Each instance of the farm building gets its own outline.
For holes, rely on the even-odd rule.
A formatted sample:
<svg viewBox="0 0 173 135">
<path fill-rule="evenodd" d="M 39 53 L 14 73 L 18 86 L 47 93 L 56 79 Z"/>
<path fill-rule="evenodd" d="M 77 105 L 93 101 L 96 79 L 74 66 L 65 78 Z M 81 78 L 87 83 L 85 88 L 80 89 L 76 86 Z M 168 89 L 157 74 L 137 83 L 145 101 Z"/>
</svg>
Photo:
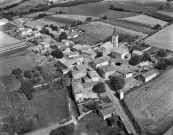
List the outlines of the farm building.
<svg viewBox="0 0 173 135">
<path fill-rule="evenodd" d="M 123 75 L 124 78 L 129 78 L 133 76 L 133 71 L 128 70 L 119 66 L 116 66 L 115 64 L 116 72 L 117 72 Z"/>
<path fill-rule="evenodd" d="M 73 70 L 72 75 L 74 79 L 79 79 L 85 76 L 86 76 L 86 72 L 77 71 L 74 71 Z"/>
<path fill-rule="evenodd" d="M 101 58 L 97 58 L 92 61 L 92 64 L 93 68 L 97 69 L 98 67 L 108 65 L 109 64 L 108 60 L 109 62 L 109 58 L 107 57 L 99 57 Z"/>
<path fill-rule="evenodd" d="M 142 77 L 141 75 L 140 79 L 142 82 L 147 82 L 151 80 L 157 76 L 158 74 L 158 72 L 153 69 L 154 70 L 147 71 L 146 73 L 142 74 Z"/>
<path fill-rule="evenodd" d="M 127 47 L 123 46 L 125 47 L 113 48 L 112 51 L 111 56 L 114 58 L 125 59 L 131 57 L 129 55 L 129 51 Z"/>
<path fill-rule="evenodd" d="M 142 51 L 134 50 L 132 53 L 132 57 L 137 56 L 135 55 L 139 56 L 142 56 L 144 53 Z"/>
<path fill-rule="evenodd" d="M 32 33 L 32 29 L 28 28 L 20 30 L 22 36 L 25 36 L 33 34 Z"/>
<path fill-rule="evenodd" d="M 113 49 L 113 44 L 111 42 L 107 42 L 103 44 L 102 47 L 104 53 L 107 54 L 111 53 L 112 47 Z"/>
<path fill-rule="evenodd" d="M 98 113 L 102 119 L 106 120 L 106 119 L 111 117 L 111 116 L 115 114 L 115 107 L 113 106 L 107 106 L 109 107 L 102 108 L 98 110 Z"/>
</svg>

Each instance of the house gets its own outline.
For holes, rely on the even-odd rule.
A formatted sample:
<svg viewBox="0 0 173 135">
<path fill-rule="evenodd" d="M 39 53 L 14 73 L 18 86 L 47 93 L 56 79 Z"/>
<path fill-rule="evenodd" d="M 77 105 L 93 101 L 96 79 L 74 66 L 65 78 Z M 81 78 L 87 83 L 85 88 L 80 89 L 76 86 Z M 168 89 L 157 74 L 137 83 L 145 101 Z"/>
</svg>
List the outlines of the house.
<svg viewBox="0 0 173 135">
<path fill-rule="evenodd" d="M 115 114 L 115 107 L 113 106 L 107 106 L 109 107 L 102 108 L 98 110 L 98 113 L 101 118 L 105 120 L 108 118 L 109 118 L 113 115 Z"/>
<path fill-rule="evenodd" d="M 133 76 L 133 72 L 123 68 L 119 66 L 116 66 L 115 64 L 116 72 L 117 72 L 123 75 L 124 78 L 129 78 Z"/>
<path fill-rule="evenodd" d="M 93 86 L 99 82 L 93 82 L 95 81 L 92 82 L 82 83 L 82 86 L 84 90 L 89 92 L 92 91 Z"/>
<path fill-rule="evenodd" d="M 33 34 L 34 37 L 37 37 L 41 35 L 42 34 L 38 31 L 34 31 Z"/>
<path fill-rule="evenodd" d="M 74 79 L 78 79 L 83 77 L 86 76 L 86 72 L 82 71 L 74 71 L 73 70 L 72 75 Z"/>
<path fill-rule="evenodd" d="M 41 45 L 45 48 L 49 48 L 50 46 L 50 44 L 46 42 L 40 42 Z"/>
<path fill-rule="evenodd" d="M 67 54 L 67 56 L 69 59 L 75 57 L 75 56 L 79 56 L 79 52 L 69 52 L 71 53 Z"/>
<path fill-rule="evenodd" d="M 28 28 L 24 29 L 21 29 L 20 31 L 22 36 L 24 36 L 31 35 L 32 31 L 32 29 Z"/>
<path fill-rule="evenodd" d="M 107 42 L 102 45 L 102 46 L 104 54 L 108 54 L 111 53 L 113 46 L 114 45 L 110 42 Z"/>
<path fill-rule="evenodd" d="M 127 47 L 121 47 L 119 48 L 113 48 L 112 51 L 111 55 L 113 58 L 126 59 L 129 57 L 129 51 Z"/>
<path fill-rule="evenodd" d="M 88 71 L 88 75 L 93 81 L 98 82 L 99 80 L 99 76 L 96 71 Z"/>
<path fill-rule="evenodd" d="M 123 64 L 128 64 L 129 63 L 128 60 L 124 59 L 113 58 L 109 61 L 110 65 L 118 65 L 119 66 Z"/>
<path fill-rule="evenodd" d="M 116 73 L 116 67 L 113 65 L 109 66 L 105 66 L 105 67 L 100 69 L 99 72 L 102 77 L 106 79 L 108 79 L 110 75 L 112 75 L 115 71 Z"/>
<path fill-rule="evenodd" d="M 73 45 L 71 46 L 75 45 L 73 41 L 67 40 L 62 40 L 61 42 L 65 44 L 63 45 L 70 46 Z"/>
<path fill-rule="evenodd" d="M 148 71 L 141 75 L 139 78 L 141 81 L 146 83 L 147 82 L 148 82 L 154 78 L 158 75 L 158 72 L 153 69 L 153 70 Z"/>
<path fill-rule="evenodd" d="M 90 78 L 90 77 L 86 75 L 86 76 L 83 77 L 83 79 L 84 83 L 91 82 L 93 82 L 92 78 Z"/>
<path fill-rule="evenodd" d="M 92 62 L 92 66 L 95 70 L 96 69 L 101 66 L 104 66 L 109 64 L 109 58 L 107 57 L 101 57 L 94 59 Z"/>
<path fill-rule="evenodd" d="M 81 55 L 77 56 L 74 56 L 73 59 L 74 60 L 78 62 L 83 62 L 83 56 Z"/>
<path fill-rule="evenodd" d="M 135 55 L 139 56 L 143 56 L 144 53 L 142 51 L 134 50 L 132 53 L 132 57 L 137 56 Z"/>
<path fill-rule="evenodd" d="M 74 95 L 76 101 L 79 102 L 83 101 L 83 100 L 85 97 L 86 96 L 83 90 L 83 88 L 80 82 L 73 82 L 72 84 L 72 88 Z"/>
</svg>

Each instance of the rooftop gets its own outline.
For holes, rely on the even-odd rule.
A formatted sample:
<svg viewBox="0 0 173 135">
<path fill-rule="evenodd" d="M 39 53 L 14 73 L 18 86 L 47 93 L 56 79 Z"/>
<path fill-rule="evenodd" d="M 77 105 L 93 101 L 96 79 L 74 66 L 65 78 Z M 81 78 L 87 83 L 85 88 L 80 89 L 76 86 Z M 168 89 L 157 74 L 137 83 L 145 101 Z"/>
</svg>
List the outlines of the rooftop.
<svg viewBox="0 0 173 135">
<path fill-rule="evenodd" d="M 95 59 L 94 58 L 93 63 L 98 64 L 103 63 L 110 60 L 109 59 L 108 57 L 100 57 Z"/>
<path fill-rule="evenodd" d="M 146 72 L 143 74 L 141 75 L 145 78 L 146 78 L 156 73 L 157 74 L 159 73 L 157 71 L 153 69 L 154 70 L 150 70 Z"/>
<path fill-rule="evenodd" d="M 105 116 L 111 114 L 115 112 L 115 107 L 113 106 L 110 106 L 100 109 L 100 111 L 104 117 Z"/>
</svg>

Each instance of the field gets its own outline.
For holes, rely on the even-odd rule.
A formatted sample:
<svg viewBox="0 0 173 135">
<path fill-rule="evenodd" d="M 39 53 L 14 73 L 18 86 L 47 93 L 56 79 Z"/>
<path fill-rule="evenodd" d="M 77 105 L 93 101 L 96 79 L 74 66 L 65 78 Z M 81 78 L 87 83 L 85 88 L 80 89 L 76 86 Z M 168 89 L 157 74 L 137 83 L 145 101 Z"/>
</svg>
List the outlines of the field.
<svg viewBox="0 0 173 135">
<path fill-rule="evenodd" d="M 57 18 L 58 22 L 60 20 L 61 22 L 61 19 L 68 19 L 76 21 L 85 21 L 87 17 L 90 17 L 88 16 L 77 15 L 65 14 L 59 14 L 55 15 L 44 17 L 48 19 L 50 18 L 51 21 L 51 17 L 53 20 L 56 20 Z M 92 17 L 92 19 L 98 19 L 98 17 Z"/>
<path fill-rule="evenodd" d="M 21 0 L 0 0 L 0 7 L 11 6 L 9 5 L 15 4 L 21 2 Z"/>
<path fill-rule="evenodd" d="M 145 38 L 145 43 L 152 46 L 164 49 L 169 49 L 167 50 L 173 51 L 173 42 L 172 38 L 173 34 L 173 24 L 161 30 L 155 34 L 151 36 L 146 39 Z"/>
<path fill-rule="evenodd" d="M 131 2 L 125 3 L 127 2 L 113 1 L 102 1 L 104 2 L 100 2 L 94 3 L 86 4 L 75 6 L 67 7 L 63 7 L 53 8 L 48 11 L 51 12 L 55 13 L 57 11 L 61 11 L 61 10 L 67 13 L 68 14 L 76 14 L 90 16 L 99 16 L 108 11 L 109 11 L 109 9 L 110 5 L 114 5 L 114 7 L 124 8 L 125 9 L 135 12 L 142 12 L 140 11 L 147 12 L 152 12 L 156 11 L 156 8 L 150 7 L 149 8 L 144 6 L 141 7 L 141 5 L 137 5 Z M 129 13 L 129 15 L 134 15 L 131 13 Z M 122 17 L 124 17 L 124 13 L 121 14 L 123 14 Z M 120 15 L 118 15 L 120 18 L 121 13 Z M 128 18 L 128 15 L 126 12 L 127 16 Z"/>
<path fill-rule="evenodd" d="M 67 93 L 66 89 L 58 89 L 60 90 L 53 91 L 39 96 L 34 98 L 31 102 L 33 109 L 36 114 L 38 114 L 38 123 L 39 127 L 46 127 L 54 124 L 63 120 L 65 120 L 69 118 L 69 111 L 67 103 Z"/>
<path fill-rule="evenodd" d="M 17 12 L 21 12 L 32 9 L 33 8 L 39 5 L 40 4 L 44 5 L 45 4 L 47 3 L 43 0 L 29 0 L 24 2 L 23 2 L 20 4 L 14 7 L 9 9 L 9 11 Z"/>
<path fill-rule="evenodd" d="M 173 18 L 173 12 L 165 11 L 157 11 L 157 13 L 169 16 Z"/>
<path fill-rule="evenodd" d="M 11 74 L 11 71 L 16 68 L 21 68 L 23 70 L 31 69 L 31 68 L 35 67 L 35 65 L 31 56 L 27 55 L 23 56 L 19 56 L 11 58 L 12 57 L 7 58 L 5 57 L 1 57 L 0 60 L 0 76 L 5 76 Z"/>
<path fill-rule="evenodd" d="M 162 74 L 157 78 L 143 86 L 139 88 L 129 91 L 125 96 L 124 103 L 125 101 L 126 105 L 133 116 L 133 117 L 141 129 L 145 134 L 146 135 L 160 135 L 167 131 L 172 125 L 173 123 L 173 113 L 172 115 L 173 107 L 173 94 L 172 90 L 173 84 L 173 69 L 169 69 L 169 70 Z M 146 92 L 146 88 L 148 89 Z"/>
<path fill-rule="evenodd" d="M 167 22 L 157 19 L 154 18 L 146 15 L 136 15 L 138 16 L 128 17 L 123 19 L 134 22 L 137 22 L 142 24 L 151 25 L 149 26 L 153 27 L 157 24 L 160 24 L 162 27 L 166 25 L 167 23 Z"/>
<path fill-rule="evenodd" d="M 136 24 L 121 20 L 115 19 L 108 19 L 106 20 L 102 21 L 108 23 L 109 23 L 109 24 L 121 27 L 135 31 L 145 34 L 150 34 L 155 31 L 151 29 L 143 26 L 137 25 Z"/>
</svg>

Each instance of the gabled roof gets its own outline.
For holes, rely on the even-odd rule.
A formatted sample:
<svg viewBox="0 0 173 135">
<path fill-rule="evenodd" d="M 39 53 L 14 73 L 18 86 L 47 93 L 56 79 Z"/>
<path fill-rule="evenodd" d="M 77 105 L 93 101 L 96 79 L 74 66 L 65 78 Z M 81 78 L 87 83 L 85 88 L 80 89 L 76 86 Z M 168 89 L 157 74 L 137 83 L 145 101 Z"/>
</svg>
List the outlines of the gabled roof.
<svg viewBox="0 0 173 135">
<path fill-rule="evenodd" d="M 115 107 L 113 106 L 110 106 L 100 109 L 100 113 L 104 116 L 111 114 L 115 112 Z"/>
<path fill-rule="evenodd" d="M 111 42 L 107 42 L 103 44 L 102 47 L 107 48 L 113 47 L 113 44 Z"/>
<path fill-rule="evenodd" d="M 108 66 L 102 69 L 103 72 L 106 73 L 113 71 L 116 71 L 117 68 L 113 65 L 112 66 Z"/>
<path fill-rule="evenodd" d="M 144 77 L 145 78 L 146 78 L 154 74 L 158 74 L 158 72 L 153 69 L 153 70 L 148 71 L 141 75 Z"/>
<path fill-rule="evenodd" d="M 95 59 L 94 58 L 93 63 L 98 64 L 105 63 L 103 62 L 109 61 L 109 58 L 107 57 L 100 57 Z"/>
</svg>

